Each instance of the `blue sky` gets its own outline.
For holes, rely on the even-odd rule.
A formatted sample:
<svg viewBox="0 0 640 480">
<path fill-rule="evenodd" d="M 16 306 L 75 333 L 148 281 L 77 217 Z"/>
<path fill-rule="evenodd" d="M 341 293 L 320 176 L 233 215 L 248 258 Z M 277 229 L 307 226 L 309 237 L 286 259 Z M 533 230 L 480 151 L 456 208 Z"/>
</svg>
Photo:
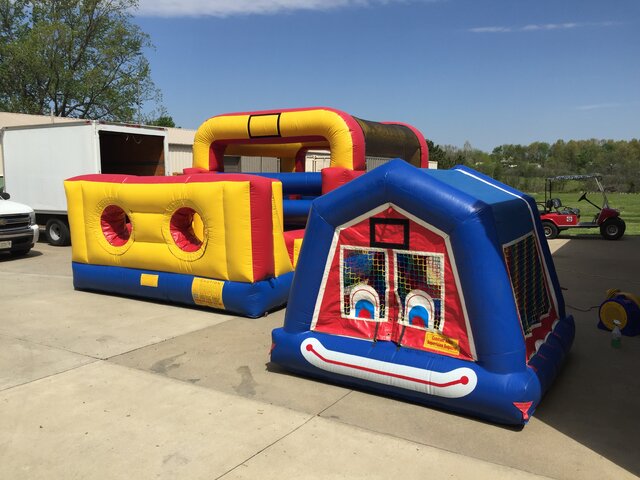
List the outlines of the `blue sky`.
<svg viewBox="0 0 640 480">
<path fill-rule="evenodd" d="M 594 138 L 628 139 L 640 137 L 640 0 L 141 0 L 135 20 L 150 37 L 156 48 L 148 53 L 154 81 L 164 94 L 164 104 L 179 126 L 195 129 L 210 116 L 230 112 L 320 106 L 338 108 L 360 118 L 377 121 L 400 121 L 412 124 L 437 144 L 462 146 L 468 140 L 474 147 L 489 151 L 500 144 Z"/>
</svg>

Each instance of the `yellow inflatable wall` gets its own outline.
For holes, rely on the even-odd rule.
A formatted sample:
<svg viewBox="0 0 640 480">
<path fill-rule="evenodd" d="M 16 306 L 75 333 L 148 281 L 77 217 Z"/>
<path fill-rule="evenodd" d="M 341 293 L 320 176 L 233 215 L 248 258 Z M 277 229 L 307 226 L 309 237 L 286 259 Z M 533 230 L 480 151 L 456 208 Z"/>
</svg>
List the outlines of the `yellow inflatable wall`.
<svg viewBox="0 0 640 480">
<path fill-rule="evenodd" d="M 284 274 L 293 270 L 283 238 L 282 191 L 280 182 L 255 176 L 201 174 L 173 177 L 138 177 L 114 175 L 89 175 L 65 181 L 72 240 L 73 262 L 97 265 L 105 265 L 186 274 L 202 277 L 239 282 L 255 282 Z M 193 229 L 194 219 L 202 222 L 201 232 Z"/>
</svg>

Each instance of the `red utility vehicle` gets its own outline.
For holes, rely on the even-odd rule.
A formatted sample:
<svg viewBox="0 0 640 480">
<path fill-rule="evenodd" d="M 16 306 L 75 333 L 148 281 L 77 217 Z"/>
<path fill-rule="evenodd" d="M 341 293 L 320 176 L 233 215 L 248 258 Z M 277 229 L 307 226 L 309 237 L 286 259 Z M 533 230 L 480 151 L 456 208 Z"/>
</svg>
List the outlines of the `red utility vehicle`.
<svg viewBox="0 0 640 480">
<path fill-rule="evenodd" d="M 557 237 L 560 231 L 572 228 L 599 228 L 602 236 L 609 240 L 616 240 L 622 237 L 627 226 L 620 215 L 618 210 L 610 208 L 602 183 L 602 177 L 598 173 L 588 175 L 571 175 L 552 177 L 546 179 L 544 203 L 538 203 L 541 207 L 540 213 L 546 239 L 552 239 Z M 554 198 L 552 194 L 552 187 L 555 182 L 574 180 L 582 181 L 593 180 L 603 199 L 602 206 L 599 206 L 587 198 L 587 190 L 579 197 L 578 202 L 584 200 L 598 209 L 598 212 L 591 221 L 585 222 L 581 221 L 579 208 L 563 206 L 560 198 Z"/>
</svg>

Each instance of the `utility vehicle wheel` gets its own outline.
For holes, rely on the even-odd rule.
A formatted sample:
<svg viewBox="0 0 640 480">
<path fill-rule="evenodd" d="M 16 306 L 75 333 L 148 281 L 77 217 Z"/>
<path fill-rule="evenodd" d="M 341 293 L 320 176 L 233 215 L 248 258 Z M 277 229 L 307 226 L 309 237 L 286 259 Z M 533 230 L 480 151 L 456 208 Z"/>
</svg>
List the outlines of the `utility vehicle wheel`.
<svg viewBox="0 0 640 480">
<path fill-rule="evenodd" d="M 56 246 L 65 246 L 70 245 L 70 232 L 68 224 L 65 221 L 57 219 L 50 219 L 46 224 L 45 231 L 50 244 Z"/>
<path fill-rule="evenodd" d="M 17 250 L 14 250 L 10 252 L 10 255 L 15 256 L 22 256 L 26 255 L 30 252 L 31 248 L 30 246 L 29 248 L 25 248 Z"/>
<path fill-rule="evenodd" d="M 620 239 L 623 235 L 626 229 L 626 224 L 622 219 L 618 217 L 614 217 L 607 220 L 600 226 L 600 232 L 603 237 L 608 240 L 615 240 Z"/>
<path fill-rule="evenodd" d="M 542 221 L 545 237 L 548 239 L 556 239 L 559 234 L 559 230 L 557 226 L 551 222 L 549 221 Z"/>
</svg>

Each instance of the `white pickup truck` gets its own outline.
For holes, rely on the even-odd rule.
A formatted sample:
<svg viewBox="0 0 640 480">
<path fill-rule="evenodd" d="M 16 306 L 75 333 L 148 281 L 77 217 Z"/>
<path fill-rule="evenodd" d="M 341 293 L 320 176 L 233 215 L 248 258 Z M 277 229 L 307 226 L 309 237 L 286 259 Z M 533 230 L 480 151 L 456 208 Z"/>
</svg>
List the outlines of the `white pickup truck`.
<svg viewBox="0 0 640 480">
<path fill-rule="evenodd" d="M 0 191 L 0 253 L 8 252 L 14 255 L 23 255 L 27 254 L 38 240 L 39 236 L 39 228 L 35 220 L 35 213 L 33 209 L 26 205 L 9 201 L 10 196 L 8 193 Z"/>
</svg>

